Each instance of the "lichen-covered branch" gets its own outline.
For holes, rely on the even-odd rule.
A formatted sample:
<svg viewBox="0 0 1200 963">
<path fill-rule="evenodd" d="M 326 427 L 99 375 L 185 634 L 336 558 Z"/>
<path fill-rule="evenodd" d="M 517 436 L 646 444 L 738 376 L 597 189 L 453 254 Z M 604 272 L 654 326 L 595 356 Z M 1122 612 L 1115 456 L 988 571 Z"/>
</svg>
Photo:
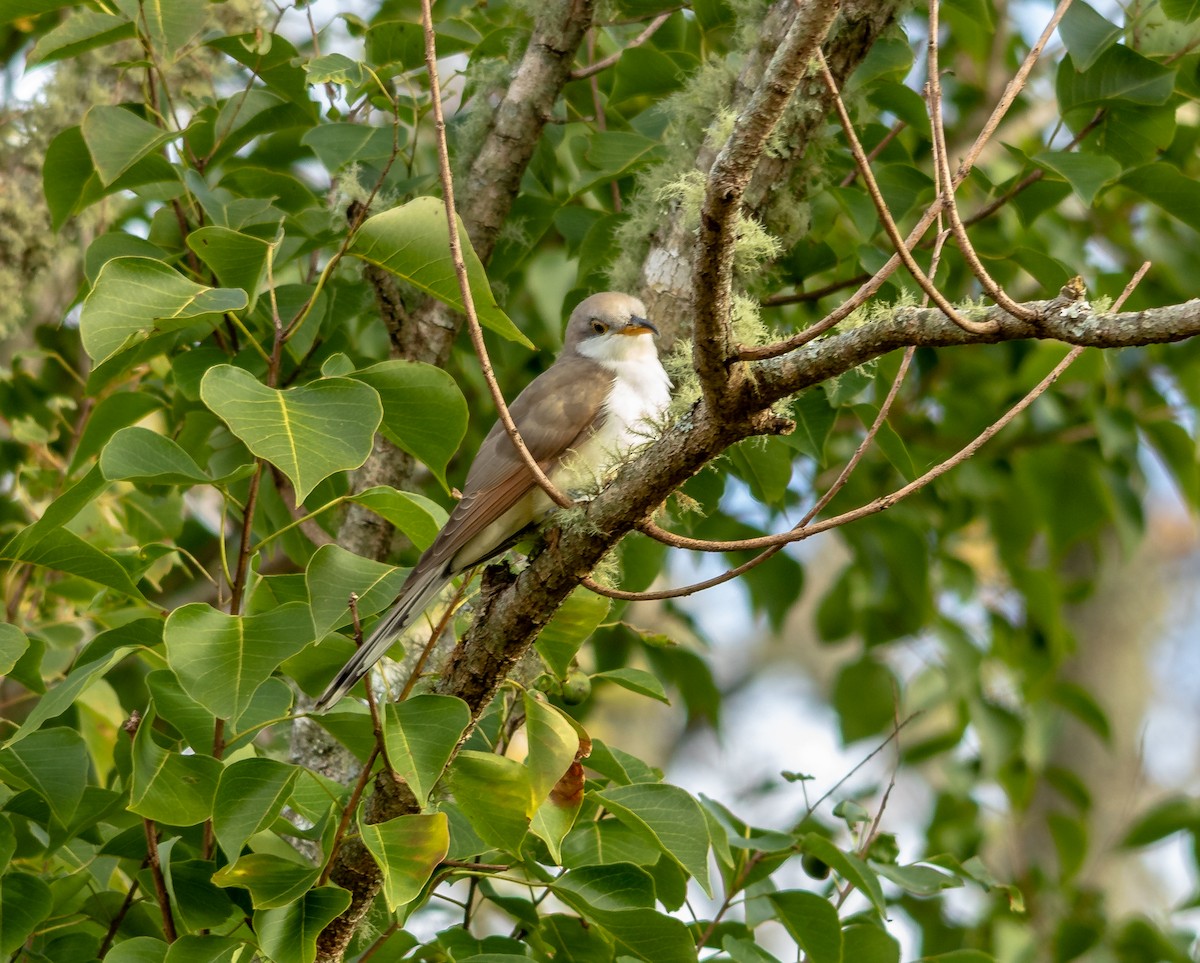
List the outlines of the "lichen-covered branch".
<svg viewBox="0 0 1200 963">
<path fill-rule="evenodd" d="M 810 0 L 798 4 L 794 19 L 746 108 L 741 112 L 731 134 L 715 160 L 708 177 L 695 247 L 696 257 L 693 275 L 694 349 L 695 367 L 706 399 L 715 406 L 722 397 L 735 355 L 730 326 L 734 254 L 742 211 L 742 198 L 770 137 L 833 21 L 840 4 Z"/>
<path fill-rule="evenodd" d="M 744 194 L 742 212 L 774 229 L 774 201 L 780 192 L 786 192 L 785 206 L 792 211 L 805 200 L 804 186 L 794 174 L 802 168 L 809 146 L 826 126 L 830 102 L 822 84 L 815 77 L 811 83 L 802 80 L 791 110 L 784 116 L 772 139 L 788 145 L 786 151 L 769 151 L 761 157 Z M 692 325 L 692 284 L 695 249 L 694 222 L 677 211 L 652 234 L 636 288 L 669 347 L 677 338 L 690 336 Z M 857 67 L 883 31 L 894 21 L 900 0 L 845 0 L 822 49 L 833 75 L 841 85 Z M 768 10 L 757 33 L 760 42 L 748 52 L 742 70 L 732 82 L 727 108 L 737 114 L 746 109 L 777 49 L 799 12 L 795 0 L 780 0 Z M 694 169 L 707 174 L 712 167 L 721 144 L 713 142 L 711 138 L 699 149 Z"/>
</svg>

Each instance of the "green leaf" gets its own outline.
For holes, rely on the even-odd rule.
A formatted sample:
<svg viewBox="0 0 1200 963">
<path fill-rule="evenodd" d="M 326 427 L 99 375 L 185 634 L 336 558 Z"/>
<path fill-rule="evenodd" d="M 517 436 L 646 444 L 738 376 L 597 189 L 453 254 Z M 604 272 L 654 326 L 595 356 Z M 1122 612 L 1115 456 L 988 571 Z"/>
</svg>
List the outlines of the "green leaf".
<svg viewBox="0 0 1200 963">
<path fill-rule="evenodd" d="M 768 953 L 749 939 L 739 939 L 727 933 L 722 940 L 722 948 L 734 963 L 780 963 L 778 958 Z"/>
<path fill-rule="evenodd" d="M 694 963 L 697 957 L 693 938 L 681 921 L 654 910 L 654 883 L 649 874 L 634 865 L 617 863 L 602 867 L 588 867 L 567 872 L 554 883 L 554 894 L 588 921 L 604 929 L 613 938 L 618 954 L 653 963 Z"/>
<path fill-rule="evenodd" d="M 489 845 L 515 855 L 519 853 L 535 807 L 526 768 L 513 760 L 487 752 L 464 750 L 458 753 L 450 770 L 450 785 L 456 804 L 480 838 Z"/>
<path fill-rule="evenodd" d="M 1116 180 L 1121 175 L 1121 167 L 1116 160 L 1101 154 L 1064 151 L 1041 152 L 1032 158 L 1034 162 L 1059 174 L 1067 180 L 1076 194 L 1086 204 L 1090 206 L 1098 192 L 1106 185 Z"/>
<path fill-rule="evenodd" d="M 40 923 L 48 917 L 53 909 L 54 901 L 50 888 L 38 877 L 24 873 L 10 871 L 2 877 L 0 888 L 0 954 L 6 958 L 16 958 L 15 956 Z"/>
<path fill-rule="evenodd" d="M 189 604 L 175 610 L 166 621 L 164 636 L 168 662 L 189 695 L 219 718 L 234 720 L 246 710 L 255 691 L 283 661 L 304 648 L 314 637 L 308 609 L 302 602 L 287 604 L 265 614 L 252 616 L 230 616 L 202 603 Z"/>
<path fill-rule="evenodd" d="M 1200 0 L 1161 0 L 1161 7 L 1164 13 L 1168 18 L 1177 22 L 1190 23 L 1200 18 Z"/>
<path fill-rule="evenodd" d="M 568 871 L 553 882 L 552 891 L 556 896 L 571 895 L 576 905 L 581 904 L 592 910 L 620 910 L 638 908 L 654 908 L 656 898 L 654 880 L 648 872 L 640 867 L 629 863 L 614 863 L 602 866 L 589 866 Z"/>
<path fill-rule="evenodd" d="M 214 479 L 202 469 L 186 451 L 175 441 L 146 428 L 131 425 L 116 432 L 101 453 L 99 464 L 104 477 L 110 481 L 123 480 L 143 484 L 180 485 L 211 484 L 217 481 L 226 481 L 249 473 L 251 466 L 241 466 L 222 479 Z"/>
<path fill-rule="evenodd" d="M 1186 831 L 1194 833 L 1200 832 L 1200 803 L 1188 797 L 1179 796 L 1169 798 L 1153 806 L 1133 823 L 1122 840 L 1121 845 L 1128 848 L 1134 848 L 1148 846 L 1176 833 Z"/>
<path fill-rule="evenodd" d="M 88 419 L 71 461 L 70 471 L 73 471 L 100 451 L 106 442 L 120 429 L 132 425 L 161 407 L 161 400 L 143 391 L 120 391 L 102 399 L 97 403 Z"/>
<path fill-rule="evenodd" d="M 458 283 L 449 252 L 448 231 L 445 207 L 439 199 L 428 197 L 419 197 L 402 206 L 370 217 L 356 233 L 348 252 L 395 274 L 407 282 L 460 311 L 464 310 Z M 533 349 L 533 345 L 501 310 L 493 295 L 482 264 L 468 242 L 466 231 L 459 220 L 459 231 L 471 291 L 480 323 L 501 336 Z"/>
<path fill-rule="evenodd" d="M 236 862 L 248 838 L 271 825 L 282 810 L 301 769 L 273 759 L 252 757 L 231 762 L 221 773 L 214 804 L 213 829 L 218 842 L 231 862 Z"/>
<path fill-rule="evenodd" d="M 1100 14 L 1090 5 L 1082 0 L 1074 0 L 1060 22 L 1059 29 L 1060 36 L 1078 70 L 1088 70 L 1103 52 L 1113 45 L 1122 34 L 1121 27 Z"/>
<path fill-rule="evenodd" d="M 258 937 L 261 949 L 271 960 L 285 960 L 289 963 L 313 963 L 317 954 L 316 940 L 322 930 L 334 919 L 347 909 L 351 901 L 351 892 L 336 886 L 326 885 L 309 891 L 299 900 L 282 908 L 258 910 L 254 915 L 254 930 Z"/>
<path fill-rule="evenodd" d="M 891 670 L 868 654 L 861 659 L 841 667 L 834 685 L 833 704 L 838 714 L 843 742 L 847 744 L 882 732 L 893 724 L 896 701 L 899 697 L 899 686 Z"/>
<path fill-rule="evenodd" d="M 171 55 L 198 34 L 204 25 L 206 16 L 203 6 L 184 0 L 114 0 L 118 8 L 131 20 L 138 23 L 155 48 Z"/>
<path fill-rule="evenodd" d="M 526 763 L 533 800 L 539 807 L 574 761 L 580 747 L 580 739 L 574 727 L 560 710 L 534 697 L 532 693 L 526 692 L 524 696 L 528 750 Z"/>
<path fill-rule="evenodd" d="M 454 697 L 430 694 L 423 694 L 385 706 L 384 735 L 389 762 L 403 778 L 422 806 L 445 769 L 450 757 L 470 722 L 470 710 L 464 701 Z"/>
<path fill-rule="evenodd" d="M 21 630 L 9 623 L 0 623 L 0 676 L 7 676 L 27 649 L 29 645 L 29 640 Z"/>
<path fill-rule="evenodd" d="M 1052 701 L 1065 709 L 1086 725 L 1105 743 L 1111 743 L 1112 737 L 1111 724 L 1106 714 L 1093 695 L 1077 683 L 1064 680 L 1055 684 L 1051 696 Z"/>
<path fill-rule="evenodd" d="M 248 294 L 248 310 L 253 310 L 260 290 L 267 276 L 267 265 L 272 245 L 263 239 L 218 226 L 205 226 L 188 233 L 186 244 L 215 275 L 223 288 L 243 290 Z"/>
<path fill-rule="evenodd" d="M 134 23 L 125 18 L 84 8 L 73 11 L 57 26 L 41 36 L 28 56 L 27 62 L 30 66 L 76 56 L 91 49 L 134 37 L 136 30 Z"/>
<path fill-rule="evenodd" d="M 1070 817 L 1058 812 L 1050 812 L 1046 817 L 1057 855 L 1059 868 L 1059 877 L 1064 883 L 1073 878 L 1079 873 L 1088 854 L 1088 836 L 1086 824 L 1082 819 Z"/>
<path fill-rule="evenodd" d="M 708 867 L 709 839 L 707 823 L 702 809 L 693 797 L 683 789 L 672 785 L 644 783 L 610 788 L 590 795 L 611 811 L 615 817 L 654 845 L 689 874 L 711 895 Z"/>
<path fill-rule="evenodd" d="M 776 908 L 779 920 L 804 951 L 810 963 L 840 963 L 843 958 L 843 938 L 837 912 L 828 899 L 807 891 L 794 890 L 767 894 L 769 900 Z"/>
<path fill-rule="evenodd" d="M 56 135 L 47 148 L 42 170 L 43 176 L 43 191 L 51 217 L 51 226 L 57 231 L 73 212 L 82 199 L 86 185 L 96 174 L 85 144 L 80 127 L 68 127 Z"/>
<path fill-rule="evenodd" d="M 444 370 L 429 364 L 392 359 L 356 372 L 353 376 L 377 390 L 383 407 L 382 433 L 397 446 L 422 461 L 446 488 L 445 467 L 457 450 L 467 430 L 468 412 L 466 400 L 454 379 Z"/>
<path fill-rule="evenodd" d="M 55 718 L 70 709 L 78 697 L 94 683 L 103 677 L 111 667 L 131 651 L 131 647 L 122 646 L 94 660 L 75 667 L 69 673 L 66 678 L 54 685 L 37 703 L 8 742 L 10 746 L 38 731 L 47 720 Z M 0 636 L 3 635 L 4 626 L 0 626 Z"/>
<path fill-rule="evenodd" d="M 181 929 L 194 932 L 216 927 L 228 920 L 235 907 L 229 895 L 211 881 L 216 865 L 210 860 L 170 858 L 170 852 L 179 837 L 160 845 L 160 859 L 169 900 L 172 906 L 177 926 Z M 243 912 L 238 910 L 238 919 L 242 918 Z"/>
<path fill-rule="evenodd" d="M 1132 171 L 1120 181 L 1121 185 L 1132 190 L 1161 209 L 1194 229 L 1200 230 L 1200 184 L 1182 174 L 1174 165 L 1163 161 Z"/>
<path fill-rule="evenodd" d="M 1154 62 L 1123 45 L 1115 45 L 1104 51 L 1088 69 L 1081 72 L 1070 56 L 1063 58 L 1057 75 L 1057 92 L 1060 108 L 1065 113 L 1083 108 L 1092 109 L 1118 102 L 1150 106 L 1164 104 L 1174 89 L 1175 71 Z"/>
<path fill-rule="evenodd" d="M 919 896 L 932 896 L 946 889 L 962 887 L 963 883 L 960 878 L 929 866 L 914 864 L 904 866 L 882 863 L 874 863 L 873 867 L 878 874 L 902 887 L 906 891 Z"/>
<path fill-rule="evenodd" d="M 853 885 L 869 899 L 881 918 L 886 919 L 886 907 L 881 886 L 875 873 L 856 856 L 842 851 L 826 838 L 815 833 L 807 833 L 800 842 L 801 852 L 814 856 L 830 867 L 845 880 Z"/>
<path fill-rule="evenodd" d="M 140 160 L 180 136 L 180 132 L 165 131 L 129 110 L 118 106 L 94 105 L 85 113 L 81 125 L 82 136 L 103 185 L 108 186 Z"/>
<path fill-rule="evenodd" d="M 562 604 L 540 634 L 535 644 L 537 650 L 552 673 L 561 680 L 567 676 L 573 658 L 583 643 L 607 616 L 611 604 L 608 599 L 581 588 L 575 590 Z"/>
<path fill-rule="evenodd" d="M 101 362 L 155 333 L 176 331 L 202 323 L 214 328 L 225 312 L 243 310 L 247 305 L 246 293 L 240 290 L 207 287 L 188 280 L 164 263 L 146 257 L 119 257 L 108 261 L 101 270 L 95 284 L 83 303 L 79 323 L 84 348 L 93 360 Z"/>
<path fill-rule="evenodd" d="M 235 938 L 207 935 L 185 934 L 170 945 L 162 963 L 235 963 L 246 952 L 247 944 Z"/>
<path fill-rule="evenodd" d="M 42 796 L 61 823 L 68 824 L 80 803 L 88 780 L 89 762 L 86 744 L 78 732 L 63 726 L 30 732 L 19 743 L 6 745 L 0 752 L 0 772 L 9 784 L 32 790 Z"/>
<path fill-rule="evenodd" d="M 19 545 L 16 552 L 6 547 L 1 557 L 24 561 L 53 570 L 69 573 L 115 590 L 140 601 L 146 601 L 126 569 L 116 559 L 101 551 L 79 536 L 65 529 L 55 528 L 48 531 L 34 542 Z"/>
<path fill-rule="evenodd" d="M 605 679 L 633 692 L 651 697 L 669 706 L 670 701 L 666 694 L 661 682 L 651 673 L 641 669 L 626 667 L 595 673 L 592 678 Z"/>
<path fill-rule="evenodd" d="M 282 391 L 267 387 L 246 371 L 227 364 L 208 369 L 201 382 L 201 398 L 255 454 L 279 468 L 295 486 L 297 501 L 302 503 L 315 486 L 334 473 L 359 468 L 370 454 L 374 436 L 383 415 L 378 395 L 367 386 L 350 379 L 330 378 Z"/>
<path fill-rule="evenodd" d="M 173 752 L 158 746 L 153 737 L 154 712 L 149 712 L 141 721 L 133 744 L 129 810 L 146 818 L 174 826 L 191 826 L 203 822 L 212 816 L 214 799 L 222 770 L 222 764 L 211 756 Z"/>
<path fill-rule="evenodd" d="M 353 622 L 348 602 L 351 593 L 357 596 L 356 607 L 361 620 L 391 604 L 403 585 L 406 577 L 404 570 L 355 555 L 334 544 L 319 547 L 309 561 L 305 574 L 315 638 L 321 638 Z"/>
<path fill-rule="evenodd" d="M 735 473 L 749 485 L 751 492 L 756 499 L 771 505 L 781 505 L 786 495 L 792 474 L 792 448 L 777 438 L 767 437 L 748 439 L 728 450 L 727 455 Z"/>
<path fill-rule="evenodd" d="M 351 496 L 349 500 L 362 505 L 388 521 L 409 538 L 419 550 L 428 549 L 449 516 L 441 506 L 422 495 L 397 490 L 387 486 L 377 486 Z"/>
<path fill-rule="evenodd" d="M 350 163 L 383 165 L 391 155 L 393 147 L 393 133 L 391 127 L 379 127 L 355 123 L 323 123 L 307 132 L 301 139 L 301 143 L 311 148 L 329 173 L 335 174 Z"/>
<path fill-rule="evenodd" d="M 137 936 L 117 942 L 104 957 L 106 963 L 164 963 L 169 946 L 165 941 L 147 936 Z"/>
<path fill-rule="evenodd" d="M 854 963 L 900 963 L 900 947 L 897 941 L 884 930 L 877 926 L 859 923 L 846 927 L 843 931 L 843 958 Z"/>
<path fill-rule="evenodd" d="M 439 863 L 446 857 L 449 847 L 449 830 L 446 813 L 402 815 L 382 823 L 368 824 L 359 819 L 359 829 L 363 843 L 375 858 L 383 877 L 383 895 L 390 911 L 394 912 L 419 896 Z"/>
<path fill-rule="evenodd" d="M 801 393 L 791 405 L 797 429 L 789 435 L 781 436 L 781 440 L 814 460 L 818 466 L 824 466 L 826 462 L 825 447 L 836 420 L 836 412 L 829 402 L 825 391 L 818 387 Z"/>
<path fill-rule="evenodd" d="M 361 86 L 369 75 L 365 70 L 363 64 L 339 53 L 333 53 L 315 57 L 304 65 L 308 76 L 308 83 L 317 85 L 329 83 L 352 87 Z"/>
<path fill-rule="evenodd" d="M 235 864 L 226 866 L 213 875 L 213 881 L 219 885 L 239 887 L 250 891 L 253 908 L 257 910 L 285 907 L 299 899 L 310 890 L 320 875 L 321 869 L 300 861 L 299 853 L 294 859 L 267 853 L 250 853 L 240 857 Z"/>
</svg>

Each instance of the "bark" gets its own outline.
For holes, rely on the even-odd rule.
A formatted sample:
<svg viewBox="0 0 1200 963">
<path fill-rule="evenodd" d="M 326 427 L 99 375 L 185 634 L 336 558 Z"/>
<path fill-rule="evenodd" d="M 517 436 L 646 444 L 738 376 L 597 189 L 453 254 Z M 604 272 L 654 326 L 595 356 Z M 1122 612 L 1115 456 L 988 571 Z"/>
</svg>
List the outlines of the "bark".
<svg viewBox="0 0 1200 963">
<path fill-rule="evenodd" d="M 664 336 L 664 346 L 668 348 L 677 339 L 691 337 L 695 240 L 694 229 L 678 216 L 670 216 L 653 236 L 644 263 L 638 292 Z M 768 151 L 759 158 L 742 201 L 742 215 L 764 221 L 770 227 L 772 202 L 777 191 L 787 190 L 789 206 L 803 201 L 805 195 L 794 174 L 806 161 L 808 148 L 824 129 L 833 102 L 823 84 L 802 82 L 800 88 L 804 110 L 793 110 L 782 118 L 774 138 L 788 146 L 785 152 Z M 880 36 L 892 23 L 902 5 L 900 0 L 845 0 L 821 49 L 840 88 Z M 730 109 L 739 113 L 747 109 L 779 46 L 797 18 L 799 8 L 795 0 L 781 0 L 768 11 L 760 31 L 760 43 L 747 54 L 745 65 L 732 85 L 729 102 Z M 709 139 L 697 154 L 696 169 L 708 175 L 722 146 Z"/>
</svg>

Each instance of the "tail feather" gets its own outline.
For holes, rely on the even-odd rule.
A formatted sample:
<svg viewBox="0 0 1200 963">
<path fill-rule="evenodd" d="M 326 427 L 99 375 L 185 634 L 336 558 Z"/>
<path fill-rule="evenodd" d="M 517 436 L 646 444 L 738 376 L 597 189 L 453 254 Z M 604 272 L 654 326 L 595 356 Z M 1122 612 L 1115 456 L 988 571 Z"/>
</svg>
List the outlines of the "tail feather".
<svg viewBox="0 0 1200 963">
<path fill-rule="evenodd" d="M 364 643 L 332 680 L 315 704 L 315 711 L 323 712 L 343 697 L 387 651 L 398 636 L 418 617 L 452 577 L 443 566 L 422 572 L 414 570 L 389 613 L 382 619 Z"/>
</svg>

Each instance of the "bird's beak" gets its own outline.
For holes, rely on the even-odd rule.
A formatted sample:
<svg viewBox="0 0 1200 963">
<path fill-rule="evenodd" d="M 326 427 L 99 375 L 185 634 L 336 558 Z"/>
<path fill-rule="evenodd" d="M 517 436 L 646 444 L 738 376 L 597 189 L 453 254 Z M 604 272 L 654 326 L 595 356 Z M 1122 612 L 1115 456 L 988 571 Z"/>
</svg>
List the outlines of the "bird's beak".
<svg viewBox="0 0 1200 963">
<path fill-rule="evenodd" d="M 614 333 L 622 335 L 633 336 L 649 333 L 656 336 L 660 335 L 658 329 L 651 323 L 647 319 L 636 316 L 631 316 L 628 322 Z"/>
</svg>

